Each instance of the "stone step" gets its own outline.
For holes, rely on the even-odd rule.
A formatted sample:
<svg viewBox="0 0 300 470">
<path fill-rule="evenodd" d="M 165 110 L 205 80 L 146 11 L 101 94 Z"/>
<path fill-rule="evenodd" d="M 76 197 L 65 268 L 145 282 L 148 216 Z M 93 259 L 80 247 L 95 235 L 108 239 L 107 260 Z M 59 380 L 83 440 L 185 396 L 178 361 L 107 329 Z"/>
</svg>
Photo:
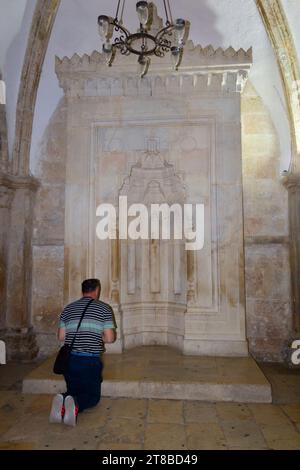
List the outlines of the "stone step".
<svg viewBox="0 0 300 470">
<path fill-rule="evenodd" d="M 236 358 L 184 356 L 178 351 L 168 347 L 160 346 L 146 346 L 133 349 L 120 354 L 105 354 L 104 359 L 104 365 L 102 391 L 102 396 L 111 397 L 195 400 L 213 402 L 225 401 L 251 403 L 272 403 L 271 386 L 253 358 L 249 357 Z M 65 391 L 65 383 L 63 377 L 52 374 L 54 357 L 51 357 L 30 373 L 23 381 L 23 393 L 42 394 L 53 394 Z"/>
</svg>

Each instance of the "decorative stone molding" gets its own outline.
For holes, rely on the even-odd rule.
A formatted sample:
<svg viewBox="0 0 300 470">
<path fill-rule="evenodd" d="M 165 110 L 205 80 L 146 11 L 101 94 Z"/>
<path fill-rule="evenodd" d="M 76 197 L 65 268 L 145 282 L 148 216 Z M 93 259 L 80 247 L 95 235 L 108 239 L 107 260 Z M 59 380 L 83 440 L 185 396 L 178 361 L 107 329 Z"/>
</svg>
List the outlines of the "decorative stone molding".
<svg viewBox="0 0 300 470">
<path fill-rule="evenodd" d="M 290 174 L 288 175 L 283 177 L 282 180 L 283 185 L 288 189 L 297 188 L 300 190 L 300 175 L 296 175 Z"/>
<path fill-rule="evenodd" d="M 285 236 L 246 236 L 245 239 L 245 245 L 249 246 L 256 245 L 269 245 L 273 244 L 278 245 L 288 245 L 289 243 L 289 237 Z"/>
<path fill-rule="evenodd" d="M 115 96 L 156 95 L 176 92 L 181 93 L 218 92 L 242 92 L 248 77 L 248 72 L 252 63 L 252 47 L 247 52 L 240 48 L 237 52 L 231 47 L 225 50 L 219 48 L 215 50 L 211 45 L 204 48 L 200 46 L 195 47 L 192 41 L 188 41 L 181 66 L 178 72 L 172 72 L 172 65 L 169 57 L 161 58 L 154 58 L 151 64 L 151 69 L 146 77 L 139 79 L 135 56 L 119 56 L 112 67 L 107 67 L 104 55 L 96 51 L 89 56 L 85 54 L 81 57 L 75 54 L 70 58 L 65 57 L 61 60 L 56 56 L 56 72 L 61 86 L 68 97 L 87 96 Z M 118 68 L 118 78 L 116 78 L 115 68 Z"/>
<path fill-rule="evenodd" d="M 17 175 L 25 175 L 29 174 L 29 162 L 33 119 L 37 92 L 44 59 L 51 33 L 53 25 L 60 2 L 60 0 L 38 0 L 36 6 L 33 18 L 26 51 L 20 84 L 16 115 L 16 123 L 15 140 L 13 154 L 13 173 Z"/>
<path fill-rule="evenodd" d="M 0 186 L 2 186 L 8 188 L 12 190 L 21 189 L 29 189 L 35 191 L 37 190 L 40 184 L 38 180 L 32 176 L 17 176 L 9 174 L 1 173 L 0 171 Z"/>
<path fill-rule="evenodd" d="M 292 162 L 290 168 L 291 173 L 300 173 L 300 102 L 299 98 L 300 94 L 300 70 L 295 47 L 293 39 L 283 7 L 280 0 L 255 0 L 259 10 L 277 57 L 278 65 L 280 70 L 288 108 L 291 131 L 291 136 L 293 148 Z"/>
</svg>

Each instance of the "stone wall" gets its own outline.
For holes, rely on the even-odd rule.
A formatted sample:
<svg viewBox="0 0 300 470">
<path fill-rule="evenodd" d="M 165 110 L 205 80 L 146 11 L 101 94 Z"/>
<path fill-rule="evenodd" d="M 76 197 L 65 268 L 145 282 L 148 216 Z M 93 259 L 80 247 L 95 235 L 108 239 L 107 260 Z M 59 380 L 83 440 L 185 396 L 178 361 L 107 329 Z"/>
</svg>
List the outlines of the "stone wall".
<svg viewBox="0 0 300 470">
<path fill-rule="evenodd" d="M 64 204 L 65 182 L 65 162 L 66 144 L 65 127 L 66 121 L 64 101 L 62 99 L 47 128 L 40 146 L 37 166 L 33 170 L 40 183 L 37 195 L 34 220 L 33 243 L 33 272 L 32 295 L 32 321 L 36 331 L 41 356 L 51 353 L 57 348 L 56 334 L 58 317 L 63 306 L 64 270 Z"/>
<path fill-rule="evenodd" d="M 244 211 L 246 288 L 247 335 L 251 352 L 258 360 L 273 361 L 282 360 L 285 341 L 289 338 L 292 327 L 289 251 L 288 204 L 288 193 L 281 183 L 279 165 L 280 149 L 277 137 L 268 111 L 249 81 L 242 97 L 243 167 Z"/>
</svg>

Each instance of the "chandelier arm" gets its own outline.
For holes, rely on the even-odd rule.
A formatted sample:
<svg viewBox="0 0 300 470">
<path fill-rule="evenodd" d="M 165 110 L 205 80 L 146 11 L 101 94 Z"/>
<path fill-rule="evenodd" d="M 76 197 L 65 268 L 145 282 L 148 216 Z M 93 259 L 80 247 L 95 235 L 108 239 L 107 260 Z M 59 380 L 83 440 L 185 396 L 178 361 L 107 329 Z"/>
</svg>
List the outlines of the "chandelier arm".
<svg viewBox="0 0 300 470">
<path fill-rule="evenodd" d="M 120 29 L 125 35 L 127 39 L 131 34 L 125 27 L 118 22 L 116 22 L 115 19 L 112 23 L 114 26 L 117 33 Z"/>
<path fill-rule="evenodd" d="M 162 53 L 163 56 L 165 52 L 169 52 L 171 50 L 172 46 L 171 44 L 165 43 L 162 43 L 158 44 L 156 49 L 155 50 L 155 55 L 162 54 L 161 53 L 161 51 L 163 51 L 163 55 Z M 158 51 L 158 54 L 157 53 Z"/>
<path fill-rule="evenodd" d="M 119 49 L 121 54 L 124 55 L 128 55 L 129 52 L 125 42 L 121 39 L 123 38 L 116 38 L 115 41 L 117 41 L 113 44 L 112 45 L 112 50 L 115 51 L 118 49 Z"/>
<path fill-rule="evenodd" d="M 174 29 L 174 25 L 171 24 L 163 28 L 157 33 L 155 37 L 155 41 L 162 39 L 160 38 L 162 37 L 169 32 L 172 33 L 170 32 Z"/>
</svg>

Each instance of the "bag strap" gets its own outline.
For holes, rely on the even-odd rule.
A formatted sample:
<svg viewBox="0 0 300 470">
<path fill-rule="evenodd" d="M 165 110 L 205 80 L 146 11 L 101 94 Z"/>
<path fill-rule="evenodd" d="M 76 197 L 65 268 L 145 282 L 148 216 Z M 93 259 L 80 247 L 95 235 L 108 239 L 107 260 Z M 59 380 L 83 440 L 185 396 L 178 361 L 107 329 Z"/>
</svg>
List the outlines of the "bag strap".
<svg viewBox="0 0 300 470">
<path fill-rule="evenodd" d="M 74 349 L 73 348 L 76 337 L 77 334 L 82 322 L 84 316 L 88 308 L 93 301 L 95 299 L 91 299 L 87 304 L 84 309 L 79 322 L 77 328 L 76 332 L 73 338 L 72 342 L 70 346 L 70 350 Z"/>
</svg>

